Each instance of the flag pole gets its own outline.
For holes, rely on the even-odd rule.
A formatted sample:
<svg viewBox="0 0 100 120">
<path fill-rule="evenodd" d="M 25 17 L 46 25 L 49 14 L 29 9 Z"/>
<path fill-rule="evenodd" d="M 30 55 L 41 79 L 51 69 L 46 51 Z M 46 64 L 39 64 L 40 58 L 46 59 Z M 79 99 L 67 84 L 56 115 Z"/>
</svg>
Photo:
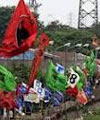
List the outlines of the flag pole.
<svg viewBox="0 0 100 120">
<path fill-rule="evenodd" d="M 7 120 L 10 120 L 9 110 L 7 110 Z"/>
</svg>

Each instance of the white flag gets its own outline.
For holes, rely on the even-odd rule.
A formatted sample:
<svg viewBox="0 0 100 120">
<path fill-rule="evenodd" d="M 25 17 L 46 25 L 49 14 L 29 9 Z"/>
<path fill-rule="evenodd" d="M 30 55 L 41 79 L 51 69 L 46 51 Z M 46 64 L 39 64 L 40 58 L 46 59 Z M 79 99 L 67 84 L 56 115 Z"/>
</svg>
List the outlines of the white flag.
<svg viewBox="0 0 100 120">
<path fill-rule="evenodd" d="M 64 66 L 61 65 L 57 63 L 56 70 L 58 72 L 62 74 L 64 74 Z"/>
<path fill-rule="evenodd" d="M 68 83 L 71 88 L 74 88 L 79 80 L 80 78 L 78 74 L 71 68 L 70 69 L 70 75 L 68 79 Z"/>
</svg>

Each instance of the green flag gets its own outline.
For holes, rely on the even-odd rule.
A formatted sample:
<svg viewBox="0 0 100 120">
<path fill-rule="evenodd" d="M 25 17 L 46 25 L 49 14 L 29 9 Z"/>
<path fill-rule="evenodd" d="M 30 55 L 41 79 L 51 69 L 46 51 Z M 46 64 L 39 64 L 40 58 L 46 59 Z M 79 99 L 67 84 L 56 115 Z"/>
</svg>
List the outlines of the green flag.
<svg viewBox="0 0 100 120">
<path fill-rule="evenodd" d="M 82 90 L 82 89 L 84 85 L 85 80 L 85 76 L 83 72 L 78 65 L 77 67 L 76 65 L 75 70 L 79 76 L 80 78 L 77 84 L 78 89 L 81 90 Z"/>
<path fill-rule="evenodd" d="M 0 89 L 6 91 L 14 91 L 16 87 L 15 77 L 12 75 L 12 73 L 7 70 L 7 69 L 0 65 Z"/>
<path fill-rule="evenodd" d="M 92 51 L 90 56 L 86 57 L 85 64 L 85 66 L 88 71 L 89 76 L 92 77 L 93 77 L 96 71 L 96 66 L 95 59 L 95 55 L 93 51 Z"/>
<path fill-rule="evenodd" d="M 57 73 L 56 66 L 51 62 L 53 61 L 49 61 L 47 70 L 46 75 L 46 83 L 48 87 L 55 91 L 64 91 L 66 89 L 67 83 L 67 76 L 65 76 L 65 75 L 58 72 Z"/>
</svg>

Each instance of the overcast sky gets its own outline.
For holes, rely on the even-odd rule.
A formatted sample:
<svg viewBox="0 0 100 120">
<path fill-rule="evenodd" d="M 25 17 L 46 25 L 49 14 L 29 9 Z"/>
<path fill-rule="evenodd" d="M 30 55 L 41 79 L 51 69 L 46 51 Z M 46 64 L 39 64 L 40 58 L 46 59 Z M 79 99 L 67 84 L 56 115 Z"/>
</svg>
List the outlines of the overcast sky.
<svg viewBox="0 0 100 120">
<path fill-rule="evenodd" d="M 57 20 L 59 20 L 61 23 L 70 25 L 76 27 L 77 25 L 78 14 L 79 4 L 79 0 L 37 0 L 37 2 L 42 3 L 42 5 L 39 9 L 38 11 L 40 14 L 40 20 L 44 21 L 45 25 L 46 24 L 50 23 L 50 21 Z M 17 5 L 19 0 L 0 0 L 0 6 L 13 5 Z M 27 3 L 30 1 L 28 0 L 23 0 Z M 100 0 L 98 0 L 99 1 L 100 3 Z"/>
</svg>

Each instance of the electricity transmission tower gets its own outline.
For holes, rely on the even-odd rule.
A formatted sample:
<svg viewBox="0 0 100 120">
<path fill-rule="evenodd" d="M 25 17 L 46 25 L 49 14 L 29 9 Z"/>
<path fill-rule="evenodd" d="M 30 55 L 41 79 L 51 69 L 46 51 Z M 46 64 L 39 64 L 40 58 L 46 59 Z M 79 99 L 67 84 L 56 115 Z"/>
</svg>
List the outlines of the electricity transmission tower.
<svg viewBox="0 0 100 120">
<path fill-rule="evenodd" d="M 34 9 L 34 10 L 37 14 L 38 9 L 42 4 L 37 3 L 37 1 L 35 0 L 29 0 L 29 6 Z"/>
<path fill-rule="evenodd" d="M 79 10 L 78 23 L 78 28 L 86 28 L 97 25 L 98 23 L 98 0 L 80 0 L 79 6 Z"/>
</svg>

